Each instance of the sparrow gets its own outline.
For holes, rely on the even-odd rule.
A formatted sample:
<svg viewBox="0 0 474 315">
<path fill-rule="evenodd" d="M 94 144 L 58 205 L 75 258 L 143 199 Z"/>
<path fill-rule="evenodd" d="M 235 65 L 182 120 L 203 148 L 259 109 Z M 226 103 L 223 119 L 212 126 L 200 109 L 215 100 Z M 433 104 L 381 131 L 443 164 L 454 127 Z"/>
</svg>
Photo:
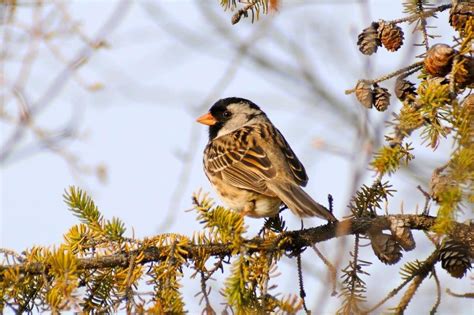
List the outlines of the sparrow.
<svg viewBox="0 0 474 315">
<path fill-rule="evenodd" d="M 220 99 L 210 108 L 209 112 L 197 118 L 197 122 L 209 126 L 209 141 L 204 151 L 203 161 L 205 174 L 221 199 L 231 209 L 253 218 L 272 217 L 279 213 L 280 207 L 283 203 L 295 214 L 300 217 L 319 217 L 332 222 L 337 221 L 334 215 L 323 206 L 315 201 L 302 189 L 309 181 L 304 167 L 297 157 L 284 137 L 260 108 L 250 100 L 234 97 Z"/>
</svg>

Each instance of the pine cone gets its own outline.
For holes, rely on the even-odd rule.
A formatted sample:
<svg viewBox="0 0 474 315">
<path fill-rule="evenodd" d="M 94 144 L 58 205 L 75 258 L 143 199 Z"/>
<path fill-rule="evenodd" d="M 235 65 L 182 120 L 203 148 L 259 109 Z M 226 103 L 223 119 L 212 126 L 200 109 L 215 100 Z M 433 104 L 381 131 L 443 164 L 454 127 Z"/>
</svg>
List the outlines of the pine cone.
<svg viewBox="0 0 474 315">
<path fill-rule="evenodd" d="M 462 69 L 461 69 L 455 73 L 454 78 L 455 82 L 459 85 L 460 88 L 464 88 L 466 87 L 470 88 L 474 88 L 474 58 L 466 56 L 461 56 L 460 61 L 462 64 Z"/>
<path fill-rule="evenodd" d="M 406 252 L 414 249 L 416 245 L 411 230 L 407 227 L 405 225 L 404 221 L 400 219 L 392 218 L 390 218 L 390 228 L 392 235 L 394 238 Z"/>
<path fill-rule="evenodd" d="M 381 262 L 391 265 L 396 263 L 400 260 L 402 256 L 401 249 L 400 245 L 397 243 L 392 235 L 381 233 L 377 233 L 369 234 L 369 237 L 371 241 L 371 245 L 373 250 L 375 254 Z"/>
<path fill-rule="evenodd" d="M 369 27 L 363 30 L 361 34 L 359 34 L 358 39 L 357 45 L 358 45 L 361 52 L 366 55 L 370 55 L 376 52 L 379 46 L 381 46 L 381 42 L 379 36 L 378 30 L 379 24 L 374 21 Z"/>
<path fill-rule="evenodd" d="M 390 97 L 391 95 L 386 88 L 381 87 L 376 84 L 374 84 L 374 107 L 379 111 L 385 111 L 388 107 L 390 103 Z"/>
<path fill-rule="evenodd" d="M 458 278 L 462 278 L 467 271 L 471 269 L 470 257 L 469 256 L 469 248 L 465 243 L 451 239 L 447 239 L 444 243 L 440 251 L 439 256 L 443 268 L 449 272 L 453 277 Z"/>
<path fill-rule="evenodd" d="M 358 100 L 363 106 L 367 108 L 371 108 L 374 100 L 374 92 L 372 89 L 370 84 L 365 81 L 362 80 L 357 83 L 356 87 L 355 92 L 356 97 Z"/>
<path fill-rule="evenodd" d="M 459 1 L 458 3 L 454 4 L 450 11 L 449 22 L 454 29 L 460 32 L 464 30 L 466 23 L 470 17 L 474 17 L 474 3 L 471 1 Z"/>
<path fill-rule="evenodd" d="M 436 44 L 431 47 L 428 51 L 424 61 L 424 65 L 425 69 L 430 75 L 438 77 L 444 77 L 450 72 L 454 55 L 456 50 L 445 44 Z"/>
<path fill-rule="evenodd" d="M 392 23 L 380 22 L 379 25 L 378 32 L 380 36 L 382 45 L 388 50 L 392 52 L 398 50 L 402 46 L 404 38 L 404 33 L 400 27 Z"/>
<path fill-rule="evenodd" d="M 409 81 L 404 79 L 404 76 L 401 76 L 397 78 L 395 85 L 395 93 L 396 97 L 402 101 L 406 100 L 407 99 L 414 99 L 417 95 L 416 91 L 415 84 Z"/>
<path fill-rule="evenodd" d="M 438 203 L 442 201 L 442 196 L 443 192 L 453 185 L 453 181 L 447 175 L 443 174 L 443 172 L 444 168 L 438 168 L 433 172 L 432 177 L 430 183 L 430 192 L 433 199 L 434 200 Z"/>
<path fill-rule="evenodd" d="M 466 108 L 466 115 L 469 115 L 474 121 L 474 94 L 470 94 L 470 95 L 466 97 L 463 101 L 462 106 Z"/>
<path fill-rule="evenodd" d="M 474 94 L 471 94 L 464 99 L 462 104 L 464 113 L 467 120 L 468 127 L 467 130 L 469 134 L 468 135 L 467 141 L 472 141 L 473 138 L 474 140 Z"/>
</svg>

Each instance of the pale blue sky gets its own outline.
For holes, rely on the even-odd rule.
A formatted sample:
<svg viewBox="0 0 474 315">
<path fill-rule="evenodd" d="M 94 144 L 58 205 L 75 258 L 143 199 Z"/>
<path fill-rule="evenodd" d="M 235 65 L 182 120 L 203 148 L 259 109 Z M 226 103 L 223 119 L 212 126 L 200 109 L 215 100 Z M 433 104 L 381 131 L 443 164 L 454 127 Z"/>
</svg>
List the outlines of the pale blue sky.
<svg viewBox="0 0 474 315">
<path fill-rule="evenodd" d="M 244 59 L 233 80 L 208 104 L 202 105 L 235 56 L 236 49 L 218 37 L 214 28 L 194 1 L 159 1 L 160 8 L 166 13 L 157 20 L 153 2 L 134 2 L 116 30 L 107 38 L 110 48 L 97 52 L 79 72 L 86 82 L 103 82 L 105 89 L 92 93 L 86 91 L 73 81 L 68 81 L 64 89 L 38 120 L 44 125 L 49 126 L 66 121 L 70 115 L 79 115 L 81 138 L 65 145 L 87 164 L 105 163 L 109 177 L 105 186 L 89 175 L 75 178 L 62 158 L 46 151 L 3 165 L 1 171 L 0 246 L 20 251 L 34 245 L 48 246 L 60 243 L 62 236 L 77 220 L 65 207 L 61 195 L 69 185 L 80 185 L 89 191 L 105 217 L 118 216 L 126 223 L 129 235 L 140 237 L 171 231 L 189 235 L 201 228 L 192 212 L 184 212 L 191 207 L 191 193 L 201 188 L 205 191 L 212 191 L 202 171 L 201 154 L 207 140 L 207 128 L 195 125 L 195 118 L 220 97 L 237 96 L 249 98 L 262 107 L 283 133 L 306 167 L 310 178 L 307 191 L 324 204 L 328 193 L 334 195 L 336 216 L 340 217 L 345 213 L 350 191 L 351 161 L 346 158 L 316 149 L 312 144 L 317 137 L 350 153 L 357 137 L 353 129 L 328 110 L 332 105 L 317 99 L 309 100 L 299 82 L 291 82 L 263 71 L 257 71 L 249 59 Z M 298 38 L 306 50 L 312 52 L 311 59 L 313 70 L 324 78 L 324 83 L 354 114 L 363 111 L 352 96 L 344 96 L 344 89 L 351 88 L 364 74 L 364 65 L 370 57 L 361 56 L 355 44 L 357 33 L 369 24 L 367 17 L 393 19 L 402 16 L 400 1 L 369 1 L 370 12 L 362 10 L 357 1 L 342 1 L 340 5 L 327 1 L 300 1 L 291 9 L 283 5 L 271 25 L 290 38 Z M 115 1 L 68 1 L 71 15 L 81 22 L 85 34 L 94 34 L 113 9 Z M 377 301 L 400 282 L 398 273 L 401 263 L 391 267 L 382 266 L 375 260 L 375 266 L 368 270 L 374 277 L 367 279 L 372 302 Z M 43 49 L 41 61 L 34 70 L 27 91 L 33 99 L 39 95 L 62 66 Z M 183 164 L 179 158 L 191 145 L 190 138 L 196 140 L 189 178 L 182 187 L 181 199 L 175 206 L 170 225 L 160 229 L 168 213 L 173 193 L 179 183 L 179 177 Z M 396 53 L 388 53 L 382 47 L 372 59 L 373 76 L 386 73 L 410 61 L 405 57 L 410 48 L 405 46 Z M 325 267 L 309 250 L 304 261 L 315 275 L 307 277 L 306 289 L 310 297 L 318 297 L 325 286 Z M 404 194 L 412 193 L 417 183 L 405 177 L 393 182 L 399 191 L 389 209 L 397 211 L 403 198 L 408 212 L 423 201 L 420 195 L 407 200 Z M 410 309 L 427 313 L 435 298 L 433 280 L 427 279 Z M 275 48 L 265 34 L 253 47 L 281 60 L 282 66 L 295 63 L 284 50 Z M 280 290 L 297 293 L 294 269 L 295 261 L 281 263 Z M 172 21 L 179 22 L 181 26 L 202 36 L 190 44 L 166 31 Z M 443 296 L 440 312 L 466 313 L 468 302 Z M 188 281 L 183 289 L 191 314 L 201 311 L 194 296 L 199 287 L 198 281 Z M 253 25 L 245 20 L 229 29 L 237 35 L 247 39 L 264 21 Z M 455 290 L 466 291 L 468 280 L 454 281 L 438 268 L 443 283 Z M 420 257 L 427 257 L 432 248 L 419 232 L 417 238 Z M 230 22 L 231 13 L 220 10 L 217 1 L 208 1 L 208 8 Z M 331 259 L 337 255 L 336 242 L 332 241 L 320 246 Z M 73 56 L 80 42 L 70 41 L 63 48 L 68 56 Z M 261 228 L 262 220 L 247 219 L 252 234 Z M 370 116 L 374 123 L 387 119 L 383 114 L 372 111 Z M 299 221 L 286 213 L 287 223 L 293 228 L 299 228 Z M 330 297 L 326 311 L 334 310 L 340 300 Z M 5 139 L 11 130 L 1 123 L 1 140 Z M 16 71 L 15 64 L 5 68 L 6 77 Z M 214 290 L 211 299 L 217 304 L 221 296 Z M 323 223 L 316 219 L 305 222 L 306 226 Z M 373 174 L 367 171 L 365 183 L 371 183 Z M 410 37 L 411 27 L 404 25 L 406 37 Z M 29 16 L 19 11 L 20 18 L 28 20 Z M 450 34 L 449 30 L 441 28 L 437 33 Z M 372 259 L 371 252 L 367 248 L 366 257 Z M 450 146 L 442 146 L 440 154 L 444 152 Z M 441 14 L 439 19 L 447 19 L 447 14 Z M 382 85 L 392 89 L 392 82 Z M 393 107 L 399 103 L 392 97 Z M 389 306 L 399 301 L 397 296 Z M 416 257 L 409 253 L 405 257 Z"/>
</svg>

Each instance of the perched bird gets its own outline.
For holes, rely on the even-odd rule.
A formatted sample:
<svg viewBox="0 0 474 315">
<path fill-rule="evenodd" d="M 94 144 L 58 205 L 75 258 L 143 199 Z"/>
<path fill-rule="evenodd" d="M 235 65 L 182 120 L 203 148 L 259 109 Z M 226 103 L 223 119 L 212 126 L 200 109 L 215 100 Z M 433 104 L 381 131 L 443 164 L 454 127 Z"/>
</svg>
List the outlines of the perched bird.
<svg viewBox="0 0 474 315">
<path fill-rule="evenodd" d="M 218 194 L 228 207 L 245 215 L 256 218 L 276 216 L 283 203 L 299 217 L 307 217 L 316 216 L 332 222 L 337 220 L 334 215 L 323 206 L 312 199 L 301 187 L 307 184 L 308 178 L 304 168 L 281 133 L 274 126 L 267 116 L 257 105 L 250 101 L 242 98 L 231 97 L 219 100 L 210 109 L 208 113 L 199 117 L 196 121 L 209 126 L 209 141 L 204 151 L 204 168 L 206 175 Z"/>
</svg>

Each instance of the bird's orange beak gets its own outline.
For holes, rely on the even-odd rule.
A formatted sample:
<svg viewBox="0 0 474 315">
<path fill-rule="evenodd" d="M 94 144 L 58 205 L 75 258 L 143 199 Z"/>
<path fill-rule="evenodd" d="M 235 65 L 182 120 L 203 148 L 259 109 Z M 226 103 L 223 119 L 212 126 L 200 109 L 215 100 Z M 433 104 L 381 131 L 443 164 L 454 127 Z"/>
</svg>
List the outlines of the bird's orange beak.
<svg viewBox="0 0 474 315">
<path fill-rule="evenodd" d="M 196 121 L 205 125 L 211 126 L 217 123 L 217 120 L 213 117 L 211 113 L 207 113 L 197 118 L 197 120 Z"/>
</svg>

